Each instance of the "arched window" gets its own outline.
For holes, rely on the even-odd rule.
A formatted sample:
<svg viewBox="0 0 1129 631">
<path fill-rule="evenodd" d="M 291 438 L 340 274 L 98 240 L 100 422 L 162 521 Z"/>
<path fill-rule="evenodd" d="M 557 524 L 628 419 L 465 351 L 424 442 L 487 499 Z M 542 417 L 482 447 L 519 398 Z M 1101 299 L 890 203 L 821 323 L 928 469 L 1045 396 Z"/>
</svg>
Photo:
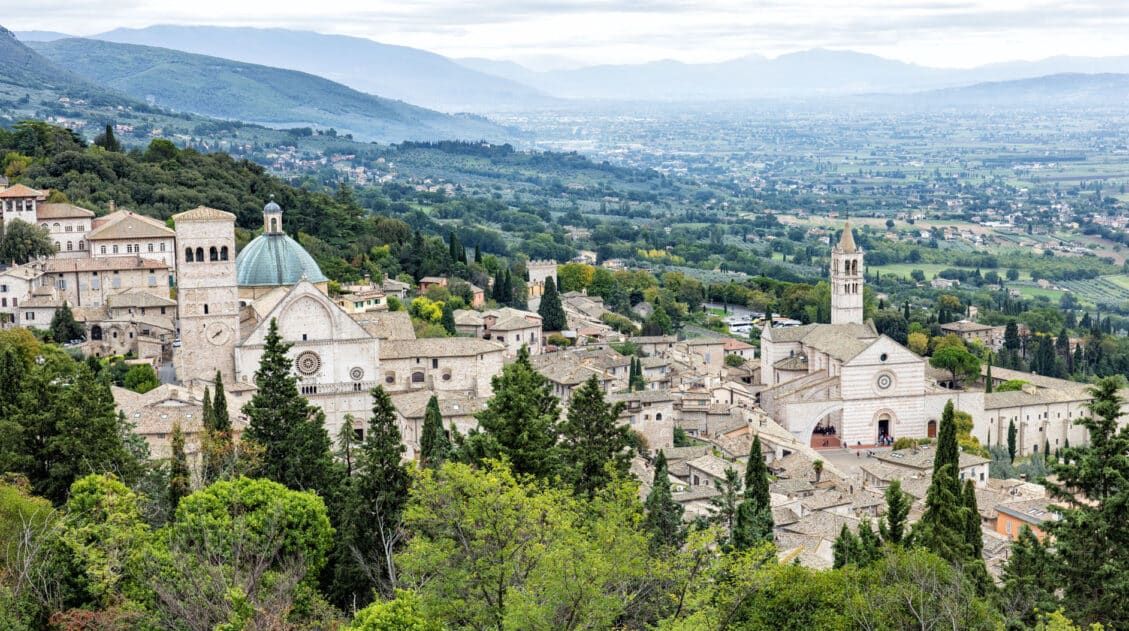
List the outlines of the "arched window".
<svg viewBox="0 0 1129 631">
<path fill-rule="evenodd" d="M 220 260 L 225 261 L 229 260 L 229 251 L 227 246 L 222 246 L 220 249 Z"/>
<path fill-rule="evenodd" d="M 81 251 L 85 251 L 85 242 L 80 240 L 78 243 L 78 249 Z"/>
<path fill-rule="evenodd" d="M 195 251 L 196 259 L 197 262 L 204 262 L 205 260 L 204 251 L 202 247 L 198 247 Z"/>
<path fill-rule="evenodd" d="M 189 262 L 194 262 L 194 257 L 192 248 L 185 248 L 185 261 L 191 263 Z"/>
<path fill-rule="evenodd" d="M 270 230 L 272 233 L 277 232 L 278 228 L 277 227 L 277 218 L 271 218 L 270 223 Z"/>
<path fill-rule="evenodd" d="M 663 416 L 661 412 L 659 412 L 655 414 L 655 420 L 658 421 L 662 421 L 662 416 Z"/>
<path fill-rule="evenodd" d="M 209 261 L 218 261 L 219 259 L 218 251 L 216 247 L 212 246 L 209 250 Z"/>
<path fill-rule="evenodd" d="M 66 244 L 66 250 L 68 251 L 72 251 L 73 249 L 73 242 L 71 241 L 67 241 Z"/>
<path fill-rule="evenodd" d="M 101 326 L 96 324 L 92 326 L 91 330 L 90 335 L 92 341 L 98 341 L 102 340 L 103 334 Z"/>
</svg>

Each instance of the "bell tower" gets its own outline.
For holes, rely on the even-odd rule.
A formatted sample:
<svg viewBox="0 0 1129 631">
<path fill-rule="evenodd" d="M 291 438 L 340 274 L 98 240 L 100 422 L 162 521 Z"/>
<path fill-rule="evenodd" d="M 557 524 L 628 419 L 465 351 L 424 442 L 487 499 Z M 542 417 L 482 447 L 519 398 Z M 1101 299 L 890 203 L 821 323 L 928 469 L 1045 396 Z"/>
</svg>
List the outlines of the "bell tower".
<svg viewBox="0 0 1129 631">
<path fill-rule="evenodd" d="M 178 379 L 185 384 L 195 380 L 212 381 L 218 369 L 226 383 L 235 382 L 234 348 L 238 337 L 239 317 L 239 299 L 236 281 L 234 224 L 235 215 L 203 206 L 173 216 L 176 237 L 178 322 L 181 346 L 175 349 L 174 363 Z"/>
<path fill-rule="evenodd" d="M 849 221 L 844 226 L 839 243 L 832 249 L 831 256 L 830 282 L 831 290 L 831 324 L 863 324 L 863 296 L 864 284 L 863 253 L 855 243 Z"/>
</svg>

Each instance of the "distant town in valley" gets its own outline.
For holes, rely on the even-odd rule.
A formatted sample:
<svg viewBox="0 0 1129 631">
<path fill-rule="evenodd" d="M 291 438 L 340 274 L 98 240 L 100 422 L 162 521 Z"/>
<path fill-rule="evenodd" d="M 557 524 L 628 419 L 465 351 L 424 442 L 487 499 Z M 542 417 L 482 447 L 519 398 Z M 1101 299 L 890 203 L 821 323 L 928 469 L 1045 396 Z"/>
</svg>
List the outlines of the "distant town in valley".
<svg viewBox="0 0 1129 631">
<path fill-rule="evenodd" d="M 951 629 L 1089 631 L 1129 627 L 1129 380 L 1129 56 L 1054 56 L 947 69 L 821 45 L 773 56 L 751 54 L 724 61 L 524 65 L 500 58 L 461 57 L 310 30 L 167 23 L 72 36 L 17 17 L 0 30 L 0 628 L 17 630 L 490 629 Z"/>
</svg>

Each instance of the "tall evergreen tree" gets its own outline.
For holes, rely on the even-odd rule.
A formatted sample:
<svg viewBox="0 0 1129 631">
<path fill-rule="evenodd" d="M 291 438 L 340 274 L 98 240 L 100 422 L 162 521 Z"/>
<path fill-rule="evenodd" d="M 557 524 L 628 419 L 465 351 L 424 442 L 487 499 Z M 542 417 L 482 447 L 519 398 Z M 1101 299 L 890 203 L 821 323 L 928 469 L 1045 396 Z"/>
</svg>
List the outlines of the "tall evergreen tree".
<svg viewBox="0 0 1129 631">
<path fill-rule="evenodd" d="M 508 300 L 505 288 L 505 278 L 503 270 L 499 269 L 495 275 L 492 290 L 492 297 L 494 301 L 500 305 L 504 305 L 508 303 Z"/>
<path fill-rule="evenodd" d="M 672 499 L 667 461 L 664 453 L 660 451 L 656 459 L 653 483 L 644 505 L 645 514 L 642 528 L 650 534 L 652 550 L 660 550 L 667 551 L 679 548 L 682 544 L 685 533 L 682 522 L 683 507 Z"/>
<path fill-rule="evenodd" d="M 346 477 L 350 477 L 354 474 L 355 453 L 358 443 L 353 425 L 354 421 L 353 417 L 347 414 L 335 437 L 336 455 L 340 462 L 344 464 Z"/>
<path fill-rule="evenodd" d="M 216 431 L 215 424 L 215 417 L 213 407 L 213 399 L 210 391 L 210 387 L 206 386 L 203 395 L 201 418 L 202 431 L 208 432 L 212 432 Z"/>
<path fill-rule="evenodd" d="M 1056 611 L 1059 607 L 1055 594 L 1058 586 L 1055 575 L 1051 556 L 1046 547 L 1036 536 L 1028 526 L 1024 525 L 1021 529 L 1017 539 L 1012 543 L 1010 555 L 1003 569 L 1001 578 L 1002 582 L 1000 598 L 1004 610 L 1025 624 L 1034 625 L 1037 611 Z"/>
<path fill-rule="evenodd" d="M 885 491 L 886 513 L 884 521 L 880 523 L 879 529 L 882 539 L 888 543 L 896 545 L 902 544 L 905 538 L 907 519 L 911 504 L 911 498 L 901 490 L 901 480 L 893 480 Z"/>
<path fill-rule="evenodd" d="M 86 335 L 85 328 L 75 320 L 73 313 L 68 303 L 64 301 L 63 305 L 55 311 L 50 324 L 49 329 L 52 339 L 57 343 L 62 344 L 79 339 L 84 339 Z"/>
<path fill-rule="evenodd" d="M 276 319 L 271 319 L 259 368 L 255 375 L 256 392 L 242 410 L 249 420 L 244 437 L 262 448 L 261 458 L 254 471 L 259 476 L 269 478 L 297 490 L 315 490 L 327 495 L 332 491 L 336 478 L 330 447 L 331 443 L 324 426 L 324 413 L 299 394 L 296 377 L 291 372 L 292 360 L 286 355 L 291 345 L 281 340 Z"/>
<path fill-rule="evenodd" d="M 550 277 L 545 280 L 545 288 L 541 300 L 538 311 L 542 318 L 544 331 L 560 331 L 567 328 L 567 318 L 554 279 Z"/>
<path fill-rule="evenodd" d="M 443 303 L 442 314 L 440 323 L 448 335 L 456 335 L 457 333 L 454 314 L 454 308 L 450 300 Z"/>
<path fill-rule="evenodd" d="M 1129 521 L 1124 517 L 1129 502 L 1129 429 L 1119 424 L 1124 402 L 1119 393 L 1124 383 L 1120 376 L 1101 379 L 1090 390 L 1092 399 L 1088 405 L 1088 415 L 1075 422 L 1088 430 L 1089 446 L 1064 449 L 1063 458 L 1052 468 L 1056 478 L 1045 482 L 1051 494 L 1059 503 L 1055 509 L 1060 519 L 1043 522 L 1054 542 L 1054 560 L 1067 614 L 1077 623 L 1101 622 L 1112 628 L 1129 628 L 1129 545 Z"/>
<path fill-rule="evenodd" d="M 965 537 L 966 543 L 971 547 L 971 555 L 973 559 L 980 559 L 983 551 L 983 538 L 980 519 L 975 492 L 975 485 L 972 479 L 967 479 L 964 484 L 963 495 L 963 503 L 966 510 L 965 518 L 966 518 Z"/>
<path fill-rule="evenodd" d="M 212 407 L 214 418 L 214 429 L 223 432 L 231 432 L 231 425 L 224 387 L 221 374 L 217 369 L 213 384 L 213 402 Z"/>
<path fill-rule="evenodd" d="M 433 468 L 437 468 L 450 457 L 451 445 L 445 430 L 437 397 L 432 395 L 427 404 L 420 439 L 420 451 L 419 458 L 422 465 Z"/>
<path fill-rule="evenodd" d="M 993 361 L 993 357 L 991 353 L 989 353 L 987 363 L 985 381 L 985 393 L 992 393 L 993 389 L 992 367 Z"/>
<path fill-rule="evenodd" d="M 185 451 L 185 439 L 179 422 L 174 422 L 170 435 L 171 455 L 167 498 L 169 514 L 174 514 L 182 498 L 186 497 L 191 491 L 191 475 Z"/>
<path fill-rule="evenodd" d="M 971 548 L 967 544 L 965 508 L 955 467 L 947 462 L 939 472 L 934 474 L 927 492 L 924 512 L 913 533 L 914 542 L 930 550 L 942 558 L 953 563 L 962 563 L 971 557 Z"/>
<path fill-rule="evenodd" d="M 490 457 L 508 459 L 514 473 L 549 479 L 560 470 L 556 443 L 560 401 L 553 395 L 551 383 L 530 364 L 528 349 L 523 346 L 514 362 L 504 367 L 501 373 L 491 379 L 493 394 L 484 410 L 476 415 L 481 430 L 472 430 L 467 439 L 467 451 L 475 460 Z"/>
<path fill-rule="evenodd" d="M 1014 462 L 1017 448 L 1017 429 L 1013 420 L 1009 420 L 1009 423 L 1007 433 L 1007 445 L 1010 462 Z"/>
<path fill-rule="evenodd" d="M 122 146 L 115 136 L 112 124 L 106 124 L 103 132 L 94 137 L 93 144 L 111 152 L 122 152 Z"/>
<path fill-rule="evenodd" d="M 959 448 L 956 434 L 955 409 L 951 399 L 945 405 L 938 430 L 937 444 L 934 461 L 933 474 L 935 478 L 944 466 L 951 465 L 955 477 L 959 469 Z M 960 493 L 959 488 L 955 492 Z"/>
<path fill-rule="evenodd" d="M 851 532 L 845 523 L 841 527 L 840 533 L 833 544 L 833 568 L 837 569 L 842 568 L 850 564 L 856 564 L 860 555 L 860 542 L 857 536 Z"/>
<path fill-rule="evenodd" d="M 402 512 L 408 497 L 410 475 L 402 461 L 405 450 L 391 399 L 380 385 L 372 390 L 372 414 L 365 437 L 357 453 L 356 474 L 353 479 L 354 498 L 349 509 L 349 539 L 354 559 L 359 562 L 368 580 L 368 585 L 353 587 L 364 599 L 368 600 L 374 587 L 389 597 L 396 582 L 396 574 L 393 553 L 400 540 Z"/>
<path fill-rule="evenodd" d="M 623 402 L 611 404 L 605 400 L 603 389 L 596 376 L 592 375 L 572 396 L 565 420 L 560 426 L 560 451 L 563 470 L 562 477 L 571 484 L 575 493 L 580 496 L 593 497 L 612 480 L 613 473 L 626 478 L 630 464 L 632 439 L 630 429 L 618 419 L 625 406 Z"/>
<path fill-rule="evenodd" d="M 474 254 L 473 263 L 481 264 L 482 259 L 480 247 L 477 243 L 474 248 Z"/>
<path fill-rule="evenodd" d="M 504 304 L 508 305 L 512 305 L 514 301 L 514 288 L 512 274 L 508 267 L 505 271 L 503 278 L 503 283 L 502 296 Z"/>
<path fill-rule="evenodd" d="M 746 549 L 763 542 L 772 542 L 774 524 L 772 515 L 768 473 L 759 436 L 755 435 L 751 445 L 744 480 L 744 497 L 737 511 L 733 540 L 734 546 L 740 549 Z"/>
<path fill-rule="evenodd" d="M 1015 352 L 1021 348 L 1021 343 L 1018 330 L 1018 326 L 1015 321 L 1009 321 L 1005 327 L 1004 347 Z"/>
</svg>

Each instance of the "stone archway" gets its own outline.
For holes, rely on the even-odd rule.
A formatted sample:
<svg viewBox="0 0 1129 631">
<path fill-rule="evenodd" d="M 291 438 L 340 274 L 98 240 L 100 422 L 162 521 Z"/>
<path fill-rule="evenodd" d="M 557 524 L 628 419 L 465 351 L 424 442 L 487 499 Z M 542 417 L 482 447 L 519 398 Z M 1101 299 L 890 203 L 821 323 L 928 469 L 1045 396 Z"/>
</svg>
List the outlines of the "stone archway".
<svg viewBox="0 0 1129 631">
<path fill-rule="evenodd" d="M 937 432 L 937 421 L 933 419 L 930 419 L 927 424 L 927 438 L 936 438 Z"/>
<path fill-rule="evenodd" d="M 884 408 L 875 412 L 871 423 L 874 440 L 876 445 L 882 445 L 884 441 L 891 444 L 897 437 L 897 427 L 898 421 L 896 413 L 892 409 Z"/>
</svg>

